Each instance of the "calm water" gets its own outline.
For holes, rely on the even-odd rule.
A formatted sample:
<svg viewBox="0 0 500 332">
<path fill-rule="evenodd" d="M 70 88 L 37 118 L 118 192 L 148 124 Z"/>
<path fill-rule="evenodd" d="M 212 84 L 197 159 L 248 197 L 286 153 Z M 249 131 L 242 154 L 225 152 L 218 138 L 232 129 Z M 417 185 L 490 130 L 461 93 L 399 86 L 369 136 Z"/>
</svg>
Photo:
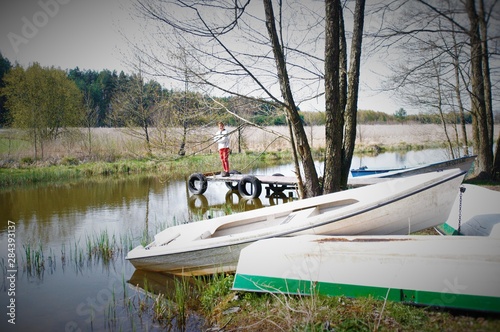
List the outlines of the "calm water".
<svg viewBox="0 0 500 332">
<path fill-rule="evenodd" d="M 122 248 L 139 244 L 146 234 L 153 235 L 167 226 L 201 219 L 208 215 L 216 216 L 228 213 L 226 203 L 231 202 L 231 210 L 252 209 L 285 202 L 266 199 L 264 189 L 261 198 L 249 201 L 241 200 L 236 194 L 231 194 L 223 183 L 210 182 L 205 195 L 192 196 L 187 188 L 185 179 L 165 182 L 156 178 L 97 181 L 0 192 L 0 265 L 3 271 L 0 294 L 0 331 L 40 331 L 161 330 L 160 326 L 144 315 L 140 317 L 132 312 L 133 303 L 144 294 L 134 285 L 143 283 L 145 275 L 125 260 L 126 250 L 115 252 L 114 259 L 106 260 L 98 256 L 88 257 L 88 246 L 99 242 L 98 238 L 104 235 Z M 352 163 L 353 169 L 364 165 L 371 167 L 415 166 L 450 159 L 443 150 L 426 150 L 417 152 L 399 153 L 386 153 L 373 157 L 355 157 Z M 291 164 L 278 167 L 248 171 L 248 173 L 293 175 Z M 35 251 L 38 257 L 43 254 L 44 268 L 29 268 L 25 252 L 29 249 Z M 169 277 L 154 274 L 147 275 L 149 285 L 164 286 Z M 196 317 L 189 321 L 189 330 L 198 330 L 200 322 Z M 15 265 L 10 265 L 14 250 L 17 258 Z M 15 325 L 8 322 L 14 318 Z"/>
</svg>

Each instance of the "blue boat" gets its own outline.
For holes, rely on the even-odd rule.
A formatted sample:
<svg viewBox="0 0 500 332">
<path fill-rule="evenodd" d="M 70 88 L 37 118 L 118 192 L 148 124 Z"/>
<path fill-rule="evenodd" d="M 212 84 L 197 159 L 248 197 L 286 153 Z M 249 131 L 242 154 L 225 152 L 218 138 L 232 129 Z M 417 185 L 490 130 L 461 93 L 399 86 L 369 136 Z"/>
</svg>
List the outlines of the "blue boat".
<svg viewBox="0 0 500 332">
<path fill-rule="evenodd" d="M 379 174 L 386 173 L 393 171 L 396 171 L 403 170 L 407 167 L 399 168 L 376 168 L 378 169 L 372 168 L 368 168 L 367 166 L 363 166 L 357 169 L 351 169 L 351 175 L 354 177 L 362 176 Z"/>
</svg>

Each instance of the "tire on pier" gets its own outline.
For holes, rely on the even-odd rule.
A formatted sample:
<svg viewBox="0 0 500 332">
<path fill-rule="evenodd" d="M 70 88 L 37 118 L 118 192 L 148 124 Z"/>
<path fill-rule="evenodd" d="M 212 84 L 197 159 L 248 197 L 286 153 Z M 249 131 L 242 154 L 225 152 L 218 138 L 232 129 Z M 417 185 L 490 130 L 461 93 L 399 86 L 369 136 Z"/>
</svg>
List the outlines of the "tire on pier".
<svg viewBox="0 0 500 332">
<path fill-rule="evenodd" d="M 238 186 L 239 182 L 237 181 L 229 181 L 225 182 L 226 187 L 231 190 L 238 190 Z M 239 171 L 233 170 L 229 172 L 230 175 L 235 174 L 242 174 Z"/>
<path fill-rule="evenodd" d="M 238 190 L 240 194 L 243 198 L 255 198 L 259 197 L 262 191 L 262 184 L 259 179 L 258 180 L 255 176 L 249 175 L 247 175 L 242 178 L 238 184 Z M 247 190 L 247 186 L 248 184 L 249 188 Z"/>
<path fill-rule="evenodd" d="M 188 188 L 191 193 L 200 195 L 205 193 L 206 189 L 207 191 L 208 182 L 206 178 L 203 174 L 199 173 L 194 173 L 189 176 L 188 183 Z"/>
</svg>

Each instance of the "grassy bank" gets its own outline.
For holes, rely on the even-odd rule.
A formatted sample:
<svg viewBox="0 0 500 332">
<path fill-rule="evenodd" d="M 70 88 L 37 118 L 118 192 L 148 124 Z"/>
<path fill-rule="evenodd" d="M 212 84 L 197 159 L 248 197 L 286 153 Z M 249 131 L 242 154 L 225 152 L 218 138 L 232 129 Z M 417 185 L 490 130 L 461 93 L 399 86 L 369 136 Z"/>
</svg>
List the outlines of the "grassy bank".
<svg viewBox="0 0 500 332">
<path fill-rule="evenodd" d="M 497 315 L 482 315 L 454 312 L 384 301 L 383 299 L 334 297 L 320 296 L 297 296 L 237 292 L 231 291 L 228 285 L 232 284 L 232 276 L 228 275 L 224 278 L 217 278 L 207 289 L 207 294 L 211 288 L 219 291 L 212 292 L 211 307 L 204 309 L 210 318 L 210 324 L 216 328 L 221 328 L 225 331 L 243 330 L 250 331 L 275 331 L 279 330 L 286 331 L 498 331 L 500 327 L 500 322 Z"/>
<path fill-rule="evenodd" d="M 49 165 L 39 162 L 23 163 L 14 167 L 6 167 L 0 168 L 0 188 L 5 188 L 13 186 L 55 183 L 91 179 L 95 181 L 112 177 L 137 176 L 156 176 L 166 179 L 178 179 L 187 177 L 190 173 L 216 171 L 220 170 L 220 161 L 217 154 L 199 155 L 175 158 L 124 159 L 112 162 L 96 161 L 82 163 L 75 161 L 69 163 L 64 161 L 56 165 Z M 291 154 L 287 152 L 269 152 L 260 154 L 254 153 L 231 154 L 230 160 L 231 168 L 243 172 L 250 169 L 259 167 L 277 165 L 291 162 Z"/>
</svg>

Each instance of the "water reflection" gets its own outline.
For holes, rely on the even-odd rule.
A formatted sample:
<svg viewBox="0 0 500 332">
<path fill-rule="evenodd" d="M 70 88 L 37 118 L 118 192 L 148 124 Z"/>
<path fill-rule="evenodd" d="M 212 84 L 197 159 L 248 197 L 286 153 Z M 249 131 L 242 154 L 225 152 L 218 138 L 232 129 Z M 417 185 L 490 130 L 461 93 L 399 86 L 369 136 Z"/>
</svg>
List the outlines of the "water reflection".
<svg viewBox="0 0 500 332">
<path fill-rule="evenodd" d="M 205 286 L 206 282 L 199 278 L 195 278 L 179 277 L 171 275 L 148 271 L 136 270 L 127 282 L 131 287 L 144 293 L 143 299 L 141 305 L 148 305 L 147 298 L 151 295 L 159 295 L 171 302 L 176 300 L 190 307 L 197 307 L 200 305 L 193 302 L 200 297 L 200 292 Z M 202 331 L 205 323 L 204 318 L 192 312 L 184 311 L 180 310 L 180 313 L 173 315 L 166 330 L 193 331 Z"/>
<path fill-rule="evenodd" d="M 273 193 L 262 198 L 245 198 L 236 190 L 228 190 L 225 195 L 225 199 L 223 203 L 218 200 L 211 204 L 208 199 L 204 194 L 195 194 L 188 197 L 188 207 L 191 214 L 194 215 L 205 216 L 208 211 L 212 211 L 209 217 L 213 217 L 213 214 L 218 212 L 225 214 L 254 210 L 266 206 L 271 206 L 286 203 L 298 198 L 294 195 L 294 191 L 289 191 L 287 196 L 286 192 Z M 263 204 L 263 199 L 267 203 Z"/>
</svg>

